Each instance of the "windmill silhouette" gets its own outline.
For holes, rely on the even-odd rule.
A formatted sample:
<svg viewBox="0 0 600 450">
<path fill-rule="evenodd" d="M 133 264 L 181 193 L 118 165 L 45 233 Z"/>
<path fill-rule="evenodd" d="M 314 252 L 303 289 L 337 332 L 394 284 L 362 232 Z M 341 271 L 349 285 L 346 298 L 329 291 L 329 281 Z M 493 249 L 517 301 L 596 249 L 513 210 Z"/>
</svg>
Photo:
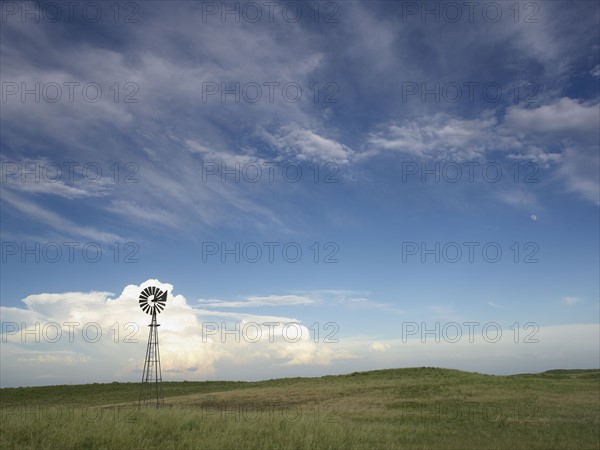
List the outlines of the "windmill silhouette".
<svg viewBox="0 0 600 450">
<path fill-rule="evenodd" d="M 157 287 L 152 286 L 144 289 L 141 293 L 139 299 L 140 308 L 146 313 L 152 315 L 149 334 L 141 388 L 139 399 L 138 406 L 156 403 L 157 408 L 165 401 L 162 392 L 162 379 L 160 357 L 158 338 L 158 325 L 156 319 L 157 315 L 165 308 L 167 297 L 167 291 L 163 292 Z"/>
</svg>

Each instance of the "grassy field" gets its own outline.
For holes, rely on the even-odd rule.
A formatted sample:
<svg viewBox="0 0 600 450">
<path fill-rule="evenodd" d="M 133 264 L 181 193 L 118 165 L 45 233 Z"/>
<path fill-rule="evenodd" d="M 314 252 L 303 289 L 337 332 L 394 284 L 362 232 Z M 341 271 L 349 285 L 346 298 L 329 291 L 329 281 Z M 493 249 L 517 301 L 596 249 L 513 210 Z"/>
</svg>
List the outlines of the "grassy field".
<svg viewBox="0 0 600 450">
<path fill-rule="evenodd" d="M 139 392 L 139 384 L 122 383 L 1 389 L 0 448 L 51 448 L 55 449 L 114 448 L 133 449 L 137 448 L 290 449 L 438 448 L 443 449 L 600 449 L 600 370 L 559 370 L 536 374 L 494 376 L 435 368 L 412 368 L 384 370 L 318 378 L 297 378 L 252 382 L 186 382 L 164 383 L 165 408 L 138 408 L 134 406 Z"/>
</svg>

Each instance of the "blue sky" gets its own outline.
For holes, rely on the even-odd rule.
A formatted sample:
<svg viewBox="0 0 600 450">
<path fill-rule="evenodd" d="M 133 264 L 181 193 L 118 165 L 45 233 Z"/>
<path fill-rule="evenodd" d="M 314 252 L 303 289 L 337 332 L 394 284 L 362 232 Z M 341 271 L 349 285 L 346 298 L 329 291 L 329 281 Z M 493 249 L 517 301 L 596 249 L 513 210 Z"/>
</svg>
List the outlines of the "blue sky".
<svg viewBox="0 0 600 450">
<path fill-rule="evenodd" d="M 154 283 L 171 292 L 160 332 L 166 379 L 255 379 L 422 365 L 501 373 L 599 366 L 599 85 L 600 79 L 599 8 L 596 2 L 485 2 L 471 10 L 461 2 L 319 2 L 278 2 L 270 7 L 260 2 L 150 2 L 67 6 L 60 2 L 3 2 L 0 36 L 2 95 L 1 274 L 2 386 L 139 379 L 148 319 L 136 306 L 140 289 Z M 298 324 L 304 331 L 301 342 L 288 342 L 279 327 L 276 342 L 224 342 L 202 331 L 207 322 L 245 325 L 270 319 L 281 324 Z M 416 334 L 403 339 L 412 322 L 430 328 L 478 322 L 475 342 Z M 77 334 L 70 343 L 64 322 L 100 323 L 103 338 L 92 344 Z M 122 334 L 128 321 L 139 324 L 138 343 L 115 342 L 110 328 L 116 321 Z M 502 327 L 502 340 L 492 343 L 482 337 L 480 329 L 490 322 Z M 42 330 L 50 323 L 60 323 L 64 336 L 54 342 Z M 534 323 L 536 342 L 522 342 L 527 323 Z M 321 342 L 334 327 L 337 343 Z M 316 321 L 320 330 L 319 343 L 310 328 Z M 514 322 L 521 333 L 515 342 Z"/>
</svg>

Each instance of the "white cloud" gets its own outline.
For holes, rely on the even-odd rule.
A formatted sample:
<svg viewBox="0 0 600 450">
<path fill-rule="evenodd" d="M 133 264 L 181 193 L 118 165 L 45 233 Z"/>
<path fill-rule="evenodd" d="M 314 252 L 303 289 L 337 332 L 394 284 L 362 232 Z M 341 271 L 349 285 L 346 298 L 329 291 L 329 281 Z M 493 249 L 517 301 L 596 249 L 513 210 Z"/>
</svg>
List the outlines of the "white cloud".
<svg viewBox="0 0 600 450">
<path fill-rule="evenodd" d="M 240 301 L 204 300 L 198 300 L 199 305 L 205 307 L 231 308 L 246 307 L 269 306 L 282 306 L 305 305 L 316 303 L 313 299 L 304 296 L 292 295 L 272 295 L 268 296 L 251 296 L 246 299 L 248 300 Z"/>
<path fill-rule="evenodd" d="M 71 292 L 56 294 L 47 293 L 31 295 L 23 299 L 24 308 L 0 307 L 3 320 L 2 378 L 6 384 L 36 384 L 39 365 L 43 363 L 45 375 L 52 375 L 58 382 L 76 379 L 82 382 L 124 380 L 138 380 L 142 368 L 149 318 L 138 306 L 138 297 L 143 288 L 154 285 L 169 293 L 166 310 L 159 317 L 159 336 L 164 379 L 204 379 L 217 373 L 217 362 L 230 362 L 242 367 L 276 367 L 306 365 L 310 366 L 329 365 L 335 360 L 353 358 L 349 351 L 333 343 L 316 342 L 308 329 L 297 320 L 280 316 L 256 315 L 197 309 L 189 305 L 183 296 L 174 294 L 172 285 L 153 280 L 148 280 L 138 285 L 127 285 L 117 298 L 107 292 Z M 249 304 L 271 306 L 281 300 L 293 304 L 307 304 L 306 298 L 291 296 L 249 297 Z M 274 321 L 277 325 L 264 325 Z"/>
<path fill-rule="evenodd" d="M 376 301 L 368 297 L 370 292 L 365 292 L 350 290 L 332 289 L 324 290 L 317 290 L 309 291 L 303 294 L 316 302 L 327 304 L 331 304 L 340 305 L 350 309 L 371 309 L 400 314 L 404 313 L 404 311 L 391 304 Z"/>
<path fill-rule="evenodd" d="M 351 309 L 374 309 L 392 313 L 397 314 L 402 314 L 405 312 L 403 310 L 392 305 L 387 303 L 379 302 L 374 301 L 368 298 L 360 297 L 352 297 L 348 298 L 340 298 L 335 302 Z"/>
<path fill-rule="evenodd" d="M 308 87 L 314 79 L 313 74 L 323 63 L 323 53 L 304 39 L 304 29 L 293 24 L 248 27 L 210 22 L 199 28 L 193 24 L 201 22 L 200 11 L 163 7 L 158 7 L 145 15 L 144 26 L 123 30 L 124 45 L 110 51 L 91 39 L 72 47 L 72 37 L 55 32 L 57 27 L 9 20 L 3 30 L 9 36 L 27 35 L 41 44 L 34 54 L 11 47 L 2 42 L 2 75 L 33 87 L 37 83 L 94 82 L 101 86 L 104 94 L 96 104 L 86 101 L 79 96 L 72 102 L 66 101 L 67 89 L 63 88 L 63 101 L 53 104 L 46 102 L 20 102 L 18 96 L 2 105 L 7 118 L 3 128 L 3 147 L 27 150 L 31 153 L 83 161 L 135 161 L 139 166 L 139 183 L 135 186 L 119 186 L 109 192 L 108 201 L 100 206 L 102 211 L 117 215 L 125 224 L 198 230 L 198 227 L 237 223 L 242 216 L 245 223 L 260 229 L 272 226 L 285 229 L 263 194 L 249 191 L 234 183 L 221 183 L 217 176 L 202 184 L 200 163 L 204 159 L 227 162 L 252 162 L 257 160 L 245 139 L 261 125 L 309 124 L 314 121 L 313 111 L 320 106 L 311 101 Z M 268 89 L 263 85 L 263 100 L 256 105 L 245 101 L 222 103 L 219 93 L 208 101 L 202 101 L 203 82 L 280 83 L 276 101 L 268 102 Z M 307 132 L 297 135 L 303 140 L 298 158 L 333 158 L 343 161 L 346 148 L 306 125 Z M 99 192 L 81 191 L 78 187 L 58 183 L 52 186 L 24 184 L 17 187 L 31 195 L 49 188 L 56 195 L 79 199 Z M 305 87 L 302 101 L 295 103 L 282 99 L 281 86 L 289 81 Z M 134 82 L 138 89 L 132 104 L 124 101 L 126 82 Z M 183 41 L 192 43 L 189 49 L 196 57 L 179 53 Z M 121 101 L 114 101 L 114 82 L 120 83 Z M 275 157 L 290 157 L 286 152 Z M 174 22 L 179 24 L 174 32 L 172 26 Z"/>
<path fill-rule="evenodd" d="M 3 190 L 2 195 L 2 201 L 5 201 L 16 209 L 20 211 L 30 220 L 35 220 L 51 227 L 61 233 L 67 233 L 88 239 L 93 242 L 112 243 L 119 241 L 125 241 L 124 238 L 114 233 L 102 231 L 94 227 L 79 225 L 64 217 L 20 196 L 13 193 L 8 190 Z"/>
<path fill-rule="evenodd" d="M 587 103 L 564 96 L 554 103 L 534 108 L 525 108 L 518 106 L 512 106 L 507 109 L 505 120 L 507 126 L 516 131 L 527 133 L 563 133 L 567 132 L 580 133 L 587 133 L 591 135 L 599 134 L 598 125 L 600 121 L 600 111 L 598 103 Z"/>
<path fill-rule="evenodd" d="M 579 299 L 575 297 L 566 296 L 568 297 L 564 297 L 561 301 L 562 306 L 569 307 L 576 305 L 578 302 L 579 304 Z"/>
<path fill-rule="evenodd" d="M 531 109 L 514 106 L 508 108 L 505 120 L 505 125 L 522 139 L 562 147 L 560 158 L 556 153 L 542 153 L 545 157 L 545 162 L 538 149 L 526 154 L 532 156 L 534 161 L 544 163 L 556 162 L 557 166 L 557 174 L 564 182 L 568 191 L 578 193 L 596 204 L 600 204 L 600 174 L 598 170 L 600 163 L 600 155 L 598 151 L 598 146 L 600 142 L 600 106 L 597 102 L 584 102 L 564 96 L 554 103 Z"/>
<path fill-rule="evenodd" d="M 43 364 L 47 364 L 68 365 L 68 366 L 84 364 L 90 361 L 91 358 L 89 356 L 72 352 L 64 352 L 56 351 L 58 352 L 46 353 L 42 353 L 34 354 L 36 353 L 25 354 L 28 356 L 23 356 L 17 357 L 17 362 L 21 363 L 23 362 Z"/>
<path fill-rule="evenodd" d="M 395 151 L 421 158 L 429 158 L 450 160 L 473 159 L 479 159 L 488 149 L 514 145 L 512 140 L 498 136 L 497 129 L 498 121 L 492 111 L 485 111 L 480 118 L 474 119 L 455 118 L 443 113 L 437 114 L 401 124 L 390 124 L 382 131 L 371 134 L 368 141 L 371 146 L 370 152 Z"/>
<path fill-rule="evenodd" d="M 537 201 L 535 196 L 533 193 L 529 192 L 523 188 L 513 188 L 511 189 L 503 190 L 499 191 L 496 195 L 499 200 L 509 205 L 517 207 L 523 207 L 528 208 L 536 205 Z"/>
<path fill-rule="evenodd" d="M 248 164 L 260 164 L 267 161 L 263 159 L 250 154 L 246 154 L 234 153 L 226 149 L 220 148 L 221 149 L 212 148 L 207 144 L 198 140 L 188 139 L 184 142 L 190 152 L 200 154 L 203 156 L 203 163 L 215 163 L 219 165 L 218 169 L 221 170 L 221 166 L 228 169 L 235 168 L 237 163 L 242 168 Z"/>
<path fill-rule="evenodd" d="M 80 166 L 78 171 L 74 166 L 70 168 L 63 164 L 54 162 L 46 158 L 20 158 L 17 162 L 2 156 L 1 161 L 2 172 L 1 176 L 3 188 L 31 194 L 45 194 L 59 196 L 71 200 L 81 198 L 106 196 L 110 193 L 110 177 L 95 179 L 98 172 L 92 172 L 96 170 L 103 172 L 101 167 L 90 169 L 90 173 L 86 179 Z"/>
<path fill-rule="evenodd" d="M 349 147 L 334 140 L 323 136 L 314 131 L 295 124 L 281 126 L 277 131 L 273 133 L 263 129 L 261 131 L 261 136 L 271 145 L 283 153 L 294 157 L 300 160 L 314 161 L 333 162 L 339 164 L 348 164 L 354 153 Z"/>
<path fill-rule="evenodd" d="M 492 111 L 486 111 L 474 119 L 465 119 L 444 113 L 438 113 L 402 123 L 388 123 L 379 131 L 371 134 L 368 140 L 369 146 L 360 158 L 370 157 L 386 152 L 396 152 L 419 159 L 456 160 L 483 160 L 493 152 L 502 151 L 508 160 L 531 161 L 546 169 L 555 168 L 555 174 L 552 178 L 562 181 L 567 191 L 577 193 L 596 204 L 600 204 L 600 154 L 597 149 L 600 142 L 600 110 L 598 102 L 585 102 L 563 96 L 552 103 L 535 108 L 525 108 L 521 106 L 510 106 L 506 111 L 503 121 L 499 121 Z M 534 194 L 523 189 L 496 193 L 500 200 L 510 205 L 526 207 L 536 204 Z"/>
<path fill-rule="evenodd" d="M 381 368 L 431 366 L 498 374 L 533 373 L 558 368 L 598 368 L 600 364 L 600 324 L 572 324 L 552 326 L 540 326 L 536 330 L 530 329 L 526 335 L 522 334 L 516 343 L 509 323 L 501 325 L 503 333 L 499 339 L 492 330 L 485 338 L 481 326 L 475 328 L 472 334 L 472 341 L 467 327 L 461 325 L 462 330 L 460 335 L 453 334 L 447 338 L 440 337 L 437 343 L 433 334 L 427 335 L 424 340 L 420 332 L 405 340 L 397 339 L 386 341 L 392 348 L 386 352 L 377 354 L 377 366 Z"/>
<path fill-rule="evenodd" d="M 534 145 L 528 145 L 523 152 L 513 153 L 507 155 L 507 159 L 512 160 L 529 162 L 529 160 L 544 168 L 549 168 L 558 163 L 562 160 L 563 156 L 561 153 L 557 153 L 549 152 L 542 147 Z"/>
<path fill-rule="evenodd" d="M 565 182 L 567 191 L 577 193 L 597 205 L 600 205 L 600 172 L 598 168 L 600 165 L 600 153 L 596 144 L 582 145 L 575 147 L 569 147 L 565 150 L 563 163 L 558 169 L 558 174 Z"/>
<path fill-rule="evenodd" d="M 582 324 L 542 327 L 535 332 L 535 343 L 514 342 L 513 333 L 503 333 L 500 341 L 493 343 L 483 337 L 481 327 L 475 329 L 474 341 L 470 341 L 467 328 L 463 327 L 461 340 L 453 343 L 444 338 L 436 340 L 430 333 L 424 343 L 419 332 L 407 340 L 364 337 L 340 338 L 338 343 L 315 342 L 309 334 L 310 330 L 296 319 L 192 308 L 182 295 L 174 295 L 172 286 L 155 280 L 149 280 L 139 285 L 128 285 L 117 298 L 108 292 L 74 292 L 59 294 L 39 294 L 26 297 L 22 308 L 0 307 L 3 320 L 2 351 L 0 358 L 1 381 L 8 386 L 76 382 L 139 381 L 147 337 L 149 317 L 139 309 L 137 300 L 141 289 L 152 284 L 169 291 L 167 307 L 159 317 L 159 335 L 164 380 L 221 378 L 234 379 L 268 378 L 298 374 L 316 375 L 395 367 L 436 366 L 491 373 L 509 373 L 539 371 L 557 367 L 570 368 L 598 366 L 598 324 Z M 235 321 L 244 338 L 236 342 L 235 333 L 224 334 L 210 326 L 225 324 L 229 331 L 235 330 Z M 453 314 L 453 308 L 443 307 L 430 307 L 434 313 Z M 255 326 L 267 322 L 280 322 L 270 330 Z M 26 333 L 19 329 L 22 321 L 28 325 Z M 103 332 L 98 341 L 93 343 L 98 329 Z M 62 330 L 62 337 L 54 342 L 58 329 Z"/>
<path fill-rule="evenodd" d="M 387 343 L 377 342 L 373 342 L 369 347 L 369 351 L 372 352 L 383 353 L 391 349 L 391 345 Z"/>
</svg>

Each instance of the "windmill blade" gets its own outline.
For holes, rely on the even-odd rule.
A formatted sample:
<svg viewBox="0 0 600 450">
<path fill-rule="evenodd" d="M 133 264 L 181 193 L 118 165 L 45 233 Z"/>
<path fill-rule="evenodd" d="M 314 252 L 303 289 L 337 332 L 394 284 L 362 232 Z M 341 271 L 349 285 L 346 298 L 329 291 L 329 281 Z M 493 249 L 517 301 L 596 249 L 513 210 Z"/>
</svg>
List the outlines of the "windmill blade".
<svg viewBox="0 0 600 450">
<path fill-rule="evenodd" d="M 168 294 L 166 290 L 164 292 L 156 286 L 151 286 L 144 288 L 140 294 L 139 301 L 139 306 L 145 313 L 150 314 L 154 314 L 159 313 L 165 308 Z"/>
</svg>

